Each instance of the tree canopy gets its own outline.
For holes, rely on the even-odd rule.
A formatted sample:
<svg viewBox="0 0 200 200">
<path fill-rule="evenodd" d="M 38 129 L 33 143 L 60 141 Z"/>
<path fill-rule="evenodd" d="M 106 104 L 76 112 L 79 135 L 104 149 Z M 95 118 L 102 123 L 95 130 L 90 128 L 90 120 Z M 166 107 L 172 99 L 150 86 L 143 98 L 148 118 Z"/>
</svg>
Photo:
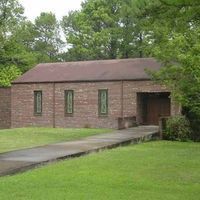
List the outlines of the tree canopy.
<svg viewBox="0 0 200 200">
<path fill-rule="evenodd" d="M 138 13 L 141 17 L 142 23 L 144 24 L 146 33 L 148 35 L 145 39 L 148 44 L 146 50 L 150 56 L 153 56 L 162 62 L 164 66 L 158 73 L 152 73 L 152 77 L 157 81 L 164 84 L 170 88 L 172 92 L 172 98 L 173 98 L 182 105 L 184 114 L 188 116 L 192 125 L 195 126 L 196 132 L 200 133 L 200 125 L 199 127 L 200 119 L 200 2 L 197 0 L 178 0 L 174 1 L 170 0 L 155 0 L 153 1 L 143 0 L 138 3 L 138 9 L 140 10 Z M 141 16 L 147 16 L 144 18 Z"/>
<path fill-rule="evenodd" d="M 65 34 L 66 40 L 71 47 L 66 54 L 66 60 L 79 60 L 102 59 L 128 58 L 131 57 L 143 57 L 142 46 L 143 41 L 144 33 L 137 17 L 134 11 L 134 6 L 132 0 L 86 0 L 82 5 L 82 9 L 79 11 L 70 12 L 67 16 L 63 17 L 62 24 L 63 29 Z"/>
<path fill-rule="evenodd" d="M 0 82 L 0 86 L 9 86 L 12 80 L 16 78 L 20 74 L 25 72 L 32 67 L 38 63 L 43 62 L 52 62 L 59 61 L 59 55 L 62 48 L 63 43 L 61 39 L 60 32 L 60 26 L 58 21 L 53 13 L 41 13 L 41 15 L 36 18 L 34 22 L 28 21 L 24 16 L 24 11 L 23 7 L 19 4 L 18 0 L 2 0 L 0 3 L 0 70 L 0 75 L 1 79 Z"/>
</svg>

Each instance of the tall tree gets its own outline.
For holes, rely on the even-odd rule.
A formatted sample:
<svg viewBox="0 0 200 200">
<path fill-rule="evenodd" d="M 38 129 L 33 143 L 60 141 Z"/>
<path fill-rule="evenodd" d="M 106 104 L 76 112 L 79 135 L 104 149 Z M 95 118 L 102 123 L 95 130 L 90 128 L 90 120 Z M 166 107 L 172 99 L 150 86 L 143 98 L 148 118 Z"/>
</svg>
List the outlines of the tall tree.
<svg viewBox="0 0 200 200">
<path fill-rule="evenodd" d="M 63 22 L 62 23 L 64 31 L 65 32 L 67 41 L 72 47 L 68 52 L 73 55 L 75 51 L 79 54 L 73 59 L 97 59 L 116 58 L 117 54 L 118 32 L 119 31 L 118 22 L 119 6 L 115 0 L 108 1 L 102 0 L 89 0 L 82 4 L 82 9 L 79 13 L 79 11 L 69 13 L 69 15 L 63 18 Z"/>
<path fill-rule="evenodd" d="M 141 26 L 139 26 L 139 22 L 134 14 L 136 12 L 132 12 L 132 0 L 124 0 L 126 1 L 118 0 L 86 0 L 82 5 L 82 9 L 79 11 L 72 12 L 65 16 L 62 21 L 62 25 L 67 41 L 70 46 L 67 55 L 67 60 L 78 60 L 101 59 L 109 59 L 135 57 L 142 56 L 141 49 L 138 47 L 141 46 L 142 36 Z"/>
<path fill-rule="evenodd" d="M 35 40 L 34 49 L 38 54 L 38 62 L 43 62 L 58 61 L 59 59 L 58 57 L 60 52 L 59 52 L 63 45 L 63 41 L 61 39 L 59 24 L 54 14 L 50 12 L 51 13 L 46 13 L 42 12 L 39 17 L 36 18 L 35 23 Z"/>
<path fill-rule="evenodd" d="M 8 48 L 6 45 L 8 40 L 11 38 L 14 31 L 18 26 L 19 22 L 22 20 L 23 16 L 22 17 L 23 11 L 23 9 L 17 0 L 3 0 L 1 1 L 0 2 L 0 52 L 1 64 L 2 64 L 8 61 L 6 60 L 12 60 L 6 55 L 6 51 Z"/>
<path fill-rule="evenodd" d="M 32 67 L 36 64 L 37 64 L 37 54 L 34 50 L 35 38 L 34 25 L 30 22 L 25 20 L 21 22 L 20 23 L 15 30 L 10 35 L 8 39 L 4 41 L 4 50 L 5 48 L 4 54 L 4 58 L 6 58 L 4 64 L 5 66 L 10 65 L 14 65 L 19 68 L 22 73 L 23 73 Z"/>
<path fill-rule="evenodd" d="M 149 35 L 146 39 L 149 45 L 147 51 L 157 58 L 162 61 L 165 67 L 161 71 L 152 75 L 155 79 L 167 85 L 172 91 L 172 95 L 175 100 L 182 104 L 187 112 L 185 113 L 189 116 L 191 123 L 199 130 L 195 132 L 200 132 L 200 90 L 200 23 L 200 2 L 197 0 L 159 0 L 149 1 L 145 0 L 138 3 L 139 7 L 143 12 L 142 14 L 148 16 L 144 22 Z M 197 120 L 199 122 L 193 122 Z"/>
<path fill-rule="evenodd" d="M 16 26 L 23 18 L 24 9 L 23 8 L 19 3 L 18 0 L 1 0 L 0 3 L 0 30 L 2 34 L 3 32 L 5 37 L 5 34 L 12 31 Z"/>
<path fill-rule="evenodd" d="M 145 43 L 143 42 L 145 35 L 143 24 L 141 23 L 141 19 L 138 15 L 137 4 L 136 6 L 135 1 L 129 0 L 125 0 L 122 2 L 122 6 L 120 10 L 120 23 L 119 23 L 121 27 L 120 40 L 120 49 L 119 51 L 121 55 L 120 56 L 121 58 L 138 57 L 142 57 L 146 56 L 143 50 L 145 46 Z"/>
<path fill-rule="evenodd" d="M 54 14 L 50 13 L 43 13 L 38 17 L 36 18 L 35 23 L 28 21 L 23 15 L 24 11 L 23 7 L 19 4 L 18 0 L 1 0 L 0 3 L 0 75 L 1 79 L 0 84 L 2 86 L 6 86 L 10 85 L 12 80 L 17 77 L 21 73 L 23 73 L 32 67 L 36 64 L 40 62 L 53 62 L 59 60 L 58 56 L 62 47 L 63 43 L 60 38 L 61 38 L 59 31 L 59 24 Z"/>
<path fill-rule="evenodd" d="M 26 53 L 23 47 L 23 45 L 18 44 L 15 39 L 15 35 L 17 31 L 20 26 L 20 23 L 24 20 L 23 13 L 23 7 L 19 4 L 17 0 L 3 0 L 1 1 L 0 2 L 0 75 L 1 79 L 0 84 L 2 86 L 6 86 L 10 85 L 10 82 L 19 75 L 22 70 L 22 65 L 24 64 L 24 60 L 26 60 Z"/>
</svg>

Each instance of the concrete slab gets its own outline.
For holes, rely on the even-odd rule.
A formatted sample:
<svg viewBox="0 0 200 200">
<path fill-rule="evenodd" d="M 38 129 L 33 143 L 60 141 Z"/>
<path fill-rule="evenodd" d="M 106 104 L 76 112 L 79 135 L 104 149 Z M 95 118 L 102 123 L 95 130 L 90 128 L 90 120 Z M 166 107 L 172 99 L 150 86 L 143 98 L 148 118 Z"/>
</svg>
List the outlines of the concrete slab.
<svg viewBox="0 0 200 200">
<path fill-rule="evenodd" d="M 108 134 L 104 134 L 93 136 L 88 137 L 80 140 L 64 142 L 42 146 L 43 147 L 38 147 L 20 150 L 0 154 L 0 176 L 8 175 L 28 170 L 37 166 L 43 164 L 55 161 L 60 159 L 64 159 L 79 156 L 104 149 L 109 148 L 113 148 L 122 145 L 133 143 L 138 143 L 139 141 L 150 140 L 153 136 L 153 135 L 158 133 L 158 126 L 140 126 L 123 130 L 118 130 Z"/>
</svg>

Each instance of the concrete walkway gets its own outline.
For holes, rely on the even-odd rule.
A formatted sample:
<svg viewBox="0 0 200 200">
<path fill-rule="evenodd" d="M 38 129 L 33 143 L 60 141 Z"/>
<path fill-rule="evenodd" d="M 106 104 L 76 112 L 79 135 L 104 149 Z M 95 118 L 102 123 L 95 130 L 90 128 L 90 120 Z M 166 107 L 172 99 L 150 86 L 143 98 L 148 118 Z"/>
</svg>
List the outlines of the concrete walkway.
<svg viewBox="0 0 200 200">
<path fill-rule="evenodd" d="M 15 173 L 22 172 L 40 165 L 62 159 L 81 156 L 82 155 L 108 148 L 113 148 L 122 145 L 133 143 L 137 143 L 141 141 L 150 140 L 158 131 L 158 126 L 140 126 L 138 127 L 131 128 L 124 130 L 118 130 L 108 134 L 103 134 L 92 136 L 75 141 L 64 142 L 37 147 L 9 152 L 0 154 L 0 176 L 10 175 Z"/>
</svg>

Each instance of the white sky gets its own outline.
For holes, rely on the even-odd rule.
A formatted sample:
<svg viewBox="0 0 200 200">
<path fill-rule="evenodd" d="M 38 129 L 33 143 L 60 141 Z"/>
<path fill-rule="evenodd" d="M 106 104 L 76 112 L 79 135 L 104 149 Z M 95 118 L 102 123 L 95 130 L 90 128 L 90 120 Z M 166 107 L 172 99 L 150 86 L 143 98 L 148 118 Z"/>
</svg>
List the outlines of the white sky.
<svg viewBox="0 0 200 200">
<path fill-rule="evenodd" d="M 50 12 L 50 11 L 56 14 L 57 19 L 62 19 L 62 16 L 67 15 L 68 12 L 72 10 L 77 10 L 80 8 L 82 0 L 19 0 L 20 4 L 25 8 L 25 17 L 26 15 L 28 19 L 32 21 L 38 16 L 39 16 L 41 12 Z"/>
</svg>

